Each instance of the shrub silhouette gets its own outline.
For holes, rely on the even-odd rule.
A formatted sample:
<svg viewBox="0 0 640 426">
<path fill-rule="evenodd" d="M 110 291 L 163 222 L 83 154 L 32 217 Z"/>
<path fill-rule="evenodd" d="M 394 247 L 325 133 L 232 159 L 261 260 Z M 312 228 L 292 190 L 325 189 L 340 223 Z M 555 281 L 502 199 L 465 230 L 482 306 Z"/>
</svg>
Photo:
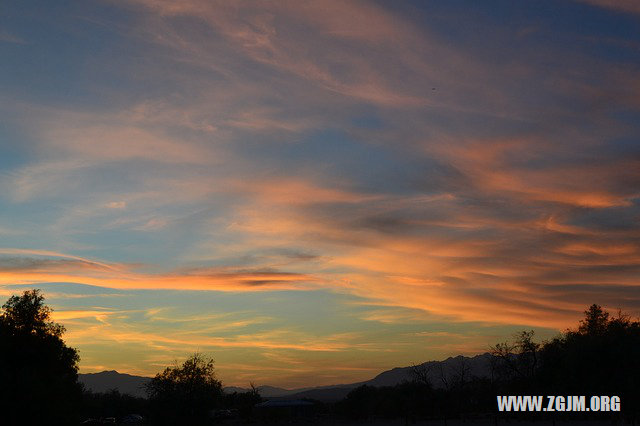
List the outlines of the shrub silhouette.
<svg viewBox="0 0 640 426">
<path fill-rule="evenodd" d="M 640 322 L 631 320 L 629 316 L 619 312 L 615 318 L 597 305 L 593 305 L 585 311 L 585 319 L 581 321 L 577 330 L 569 330 L 543 346 L 541 352 L 542 366 L 539 374 L 543 386 L 558 395 L 584 394 L 589 395 L 619 395 L 624 402 L 624 408 L 627 413 L 631 407 L 640 407 L 640 393 L 637 389 L 637 385 L 640 381 Z"/>
<path fill-rule="evenodd" d="M 5 424 L 30 424 L 45 420 L 50 424 L 68 424 L 76 420 L 77 406 L 80 400 L 81 388 L 77 381 L 77 374 L 79 358 L 77 351 L 67 346 L 61 338 L 65 330 L 63 326 L 50 320 L 51 309 L 43 304 L 44 299 L 39 290 L 27 290 L 20 296 L 12 296 L 2 307 L 0 315 L 0 391 L 0 404 Z"/>
<path fill-rule="evenodd" d="M 538 343 L 533 340 L 534 334 L 532 330 L 518 332 L 511 341 L 496 344 L 491 348 L 490 377 L 473 377 L 462 362 L 447 376 L 441 374 L 443 388 L 430 387 L 430 367 L 426 362 L 423 369 L 412 368 L 414 381 L 393 386 L 380 388 L 364 385 L 354 389 L 336 406 L 338 414 L 353 419 L 404 417 L 406 425 L 413 418 L 445 418 L 456 418 L 496 416 L 518 418 L 527 418 L 532 413 L 497 413 L 496 395 L 584 395 L 588 399 L 594 395 L 620 396 L 622 412 L 594 413 L 556 412 L 545 415 L 561 419 L 590 419 L 597 415 L 601 418 L 623 418 L 635 424 L 640 408 L 640 392 L 637 385 L 640 381 L 640 321 L 634 321 L 627 315 L 620 312 L 615 316 L 605 311 L 601 306 L 593 304 L 584 311 L 584 317 L 575 329 L 568 329 L 550 341 Z"/>
<path fill-rule="evenodd" d="M 179 424 L 175 422 L 185 422 L 192 424 L 205 421 L 210 410 L 216 407 L 220 402 L 222 395 L 222 383 L 215 376 L 213 360 L 196 353 L 188 359 L 181 365 L 166 368 L 162 373 L 158 373 L 146 386 L 152 416 L 157 423 Z"/>
<path fill-rule="evenodd" d="M 148 416 L 147 409 L 148 401 L 143 398 L 130 395 L 125 393 L 121 393 L 116 389 L 112 389 L 106 392 L 94 392 L 90 390 L 85 390 L 82 395 L 82 414 L 84 419 L 113 417 L 120 418 L 130 414 L 136 414 Z"/>
</svg>

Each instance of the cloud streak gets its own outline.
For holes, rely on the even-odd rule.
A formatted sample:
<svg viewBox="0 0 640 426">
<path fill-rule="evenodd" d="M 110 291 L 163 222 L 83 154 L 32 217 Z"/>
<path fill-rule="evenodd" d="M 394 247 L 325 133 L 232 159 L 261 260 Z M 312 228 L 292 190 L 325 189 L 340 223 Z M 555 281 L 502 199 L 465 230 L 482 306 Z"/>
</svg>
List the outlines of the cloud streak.
<svg viewBox="0 0 640 426">
<path fill-rule="evenodd" d="M 115 14 L 101 14 L 87 6 L 83 25 L 64 13 L 54 19 L 70 31 L 53 38 L 51 25 L 29 34 L 29 44 L 19 44 L 7 34 L 22 34 L 19 28 L 8 27 L 3 38 L 16 60 L 10 61 L 16 80 L 3 80 L 3 127 L 0 146 L 0 280 L 2 287 L 85 284 L 127 291 L 218 292 L 249 300 L 255 293 L 266 299 L 292 293 L 312 300 L 321 291 L 360 301 L 346 321 L 354 327 L 382 327 L 388 333 L 366 342 L 350 336 L 326 315 L 325 340 L 314 346 L 312 335 L 273 334 L 244 318 L 232 321 L 236 331 L 254 327 L 253 333 L 214 337 L 202 331 L 225 333 L 219 317 L 180 322 L 193 333 L 119 327 L 110 338 L 132 348 L 151 336 L 160 358 L 184 346 L 192 335 L 197 343 L 229 352 L 259 348 L 270 361 L 300 358 L 291 354 L 307 346 L 337 354 L 377 347 L 393 333 L 420 336 L 449 351 L 477 348 L 483 336 L 460 339 L 448 328 L 431 329 L 424 325 L 444 320 L 450 328 L 469 323 L 498 329 L 488 339 L 516 326 L 562 329 L 572 325 L 591 302 L 640 313 L 640 198 L 639 103 L 637 9 L 631 2 L 599 0 L 560 2 L 526 13 L 516 7 L 501 7 L 504 16 L 496 23 L 488 5 L 469 2 L 464 15 L 446 2 L 394 5 L 366 2 L 247 2 L 132 0 L 104 5 Z M 112 321 L 124 309 L 95 310 L 87 298 L 65 297 L 64 321 Z M 49 60 L 45 73 L 19 66 L 62 49 L 67 67 Z M 168 298 L 144 318 L 163 325 L 172 305 Z M 74 328 L 74 340 L 84 342 L 91 334 Z M 277 314 L 256 311 L 255 318 L 278 320 Z M 287 320 L 299 323 L 308 309 Z M 310 372 L 301 367 L 297 381 Z M 385 358 L 391 367 L 401 358 Z"/>
</svg>

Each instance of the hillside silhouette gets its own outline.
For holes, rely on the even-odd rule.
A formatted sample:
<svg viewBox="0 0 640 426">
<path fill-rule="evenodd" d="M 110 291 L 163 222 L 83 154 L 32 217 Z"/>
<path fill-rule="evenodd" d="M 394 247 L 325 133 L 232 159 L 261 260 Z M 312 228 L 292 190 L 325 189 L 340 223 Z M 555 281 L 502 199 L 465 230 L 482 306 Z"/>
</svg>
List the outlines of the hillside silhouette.
<svg viewBox="0 0 640 426">
<path fill-rule="evenodd" d="M 441 361 L 429 361 L 416 366 L 397 367 L 380 373 L 370 380 L 352 383 L 288 389 L 264 385 L 255 387 L 262 398 L 312 399 L 327 402 L 335 402 L 345 397 L 351 390 L 364 385 L 378 387 L 395 386 L 414 379 L 415 367 L 429 370 L 429 378 L 435 388 L 444 388 L 447 380 L 453 380 L 462 363 L 471 376 L 486 378 L 491 376 L 491 363 L 493 357 L 489 352 L 471 357 L 461 356 L 451 357 Z M 87 373 L 78 375 L 80 381 L 86 389 L 96 392 L 107 392 L 114 389 L 124 393 L 139 397 L 146 397 L 145 386 L 152 378 L 119 373 L 115 371 L 104 371 L 99 373 Z M 241 393 L 251 391 L 251 388 L 231 386 L 224 388 L 224 392 L 231 394 L 235 392 Z"/>
<path fill-rule="evenodd" d="M 524 330 L 508 341 L 493 344 L 490 352 L 472 357 L 460 356 L 387 370 L 364 382 L 288 390 L 267 386 L 245 388 L 225 387 L 216 377 L 213 359 L 195 353 L 182 364 L 176 363 L 151 378 L 122 374 L 115 371 L 77 375 L 79 358 L 76 350 L 67 346 L 62 339 L 65 327 L 50 320 L 50 311 L 38 290 L 29 290 L 18 296 L 13 296 L 3 305 L 0 315 L 0 377 L 2 384 L 3 424 L 76 424 L 83 417 L 86 425 L 122 422 L 157 424 L 219 424 L 272 423 L 315 420 L 329 424 L 334 421 L 380 422 L 402 419 L 407 424 L 419 421 L 450 420 L 497 423 L 509 419 L 532 419 L 544 421 L 606 419 L 636 424 L 640 402 L 640 322 L 621 312 L 612 315 L 595 304 L 588 307 L 576 328 L 567 330 L 549 341 L 537 342 L 533 330 Z M 601 413 L 575 412 L 497 412 L 497 395 L 556 395 L 615 396 L 621 398 L 620 410 Z"/>
<path fill-rule="evenodd" d="M 121 393 L 143 398 L 146 397 L 145 387 L 152 378 L 125 374 L 112 370 L 95 373 L 78 374 L 78 381 L 88 390 L 99 393 L 108 392 L 112 390 L 116 390 Z"/>
</svg>

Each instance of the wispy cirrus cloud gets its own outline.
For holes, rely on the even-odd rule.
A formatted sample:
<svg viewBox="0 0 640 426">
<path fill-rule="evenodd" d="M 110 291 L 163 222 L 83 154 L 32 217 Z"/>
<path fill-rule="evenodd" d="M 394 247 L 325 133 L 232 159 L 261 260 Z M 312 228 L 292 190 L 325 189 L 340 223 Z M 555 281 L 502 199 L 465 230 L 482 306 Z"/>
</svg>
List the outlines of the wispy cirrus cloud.
<svg viewBox="0 0 640 426">
<path fill-rule="evenodd" d="M 116 271 L 100 269 L 96 270 L 90 265 L 71 261 L 57 260 L 59 261 L 8 258 L 0 262 L 0 284 L 11 285 L 37 285 L 44 282 L 66 282 L 121 289 L 158 289 L 240 291 L 270 291 L 287 289 L 291 290 L 302 289 L 312 286 L 317 279 L 310 275 L 300 273 L 265 270 L 236 270 L 228 267 L 204 270 L 182 271 L 180 273 L 152 274 L 137 273 L 123 269 Z"/>
<path fill-rule="evenodd" d="M 10 248 L 0 252 L 0 283 L 34 286 L 65 282 L 129 290 L 218 292 L 247 299 L 256 292 L 266 299 L 287 292 L 315 297 L 320 289 L 344 298 L 355 297 L 373 310 L 348 316 L 350 325 L 391 330 L 370 340 L 376 343 L 396 332 L 423 337 L 441 353 L 477 349 L 482 338 L 500 337 L 482 327 L 532 326 L 562 329 L 575 323 L 584 307 L 594 302 L 636 314 L 640 308 L 638 289 L 640 186 L 637 116 L 640 112 L 634 6 L 625 1 L 587 1 L 621 13 L 606 13 L 583 2 L 562 2 L 526 12 L 502 5 L 500 23 L 485 9 L 495 5 L 469 3 L 464 15 L 447 3 L 392 5 L 366 2 L 236 2 L 134 0 L 107 5 L 130 20 L 88 16 L 79 32 L 60 35 L 79 51 L 68 57 L 69 69 L 51 69 L 29 80 L 29 70 L 15 71 L 25 82 L 6 81 L 2 109 L 11 149 L 0 143 L 0 216 L 5 247 L 48 247 L 51 251 Z M 113 336 L 129 348 L 141 346 L 148 331 L 160 353 L 154 358 L 146 347 L 136 357 L 162 362 L 195 334 L 199 343 L 223 350 L 251 349 L 250 339 L 263 342 L 264 370 L 277 374 L 276 359 L 300 359 L 290 352 L 313 341 L 312 335 L 248 333 L 241 340 L 204 334 L 224 331 L 218 317 L 183 322 L 193 333 L 119 328 Z M 470 323 L 484 335 L 461 340 L 449 329 L 426 327 L 439 319 L 451 326 Z M 39 42 L 12 46 L 15 54 L 42 46 L 56 52 L 55 37 L 39 37 L 37 30 L 29 37 Z M 368 348 L 352 336 L 333 344 L 329 355 Z M 68 308 L 67 321 L 92 320 L 90 309 Z M 236 317 L 234 330 L 261 326 Z M 397 341 L 405 360 L 417 347 Z M 51 78 L 52 90 L 37 93 L 37 83 Z M 230 358 L 250 378 L 249 363 Z M 97 21 L 101 29 L 99 47 L 91 37 Z M 148 314 L 146 318 L 168 326 L 159 313 Z M 78 22 L 59 16 L 65 27 L 76 28 Z M 345 333 L 327 318 L 335 336 Z M 91 336 L 73 331 L 78 343 Z M 301 366 L 296 381 L 312 371 Z M 133 371 L 136 366 L 121 359 L 119 364 Z M 254 317 L 278 319 L 263 312 Z M 105 365 L 94 356 L 91 366 Z"/>
</svg>

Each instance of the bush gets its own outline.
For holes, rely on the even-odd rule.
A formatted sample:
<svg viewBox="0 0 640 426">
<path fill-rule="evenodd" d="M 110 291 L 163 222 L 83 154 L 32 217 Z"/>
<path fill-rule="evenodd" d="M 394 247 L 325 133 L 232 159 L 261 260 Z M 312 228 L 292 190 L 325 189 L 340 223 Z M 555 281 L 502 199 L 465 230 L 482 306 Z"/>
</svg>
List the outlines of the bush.
<svg viewBox="0 0 640 426">
<path fill-rule="evenodd" d="M 177 422 L 187 422 L 192 424 L 205 421 L 210 411 L 219 405 L 222 395 L 222 383 L 216 379 L 214 371 L 214 361 L 196 353 L 188 359 L 181 365 L 166 368 L 162 373 L 158 373 L 147 385 L 146 389 L 149 399 L 152 418 L 158 423 L 173 424 Z"/>
<path fill-rule="evenodd" d="M 0 316 L 0 402 L 3 414 L 3 421 L 7 424 L 31 424 L 45 420 L 50 424 L 68 424 L 77 421 L 77 410 L 81 395 L 81 388 L 77 381 L 77 374 L 79 358 L 77 351 L 67 346 L 62 339 L 64 327 L 50 320 L 51 309 L 43 304 L 44 298 L 37 290 L 27 290 L 20 296 L 13 296 L 3 305 Z"/>
</svg>

